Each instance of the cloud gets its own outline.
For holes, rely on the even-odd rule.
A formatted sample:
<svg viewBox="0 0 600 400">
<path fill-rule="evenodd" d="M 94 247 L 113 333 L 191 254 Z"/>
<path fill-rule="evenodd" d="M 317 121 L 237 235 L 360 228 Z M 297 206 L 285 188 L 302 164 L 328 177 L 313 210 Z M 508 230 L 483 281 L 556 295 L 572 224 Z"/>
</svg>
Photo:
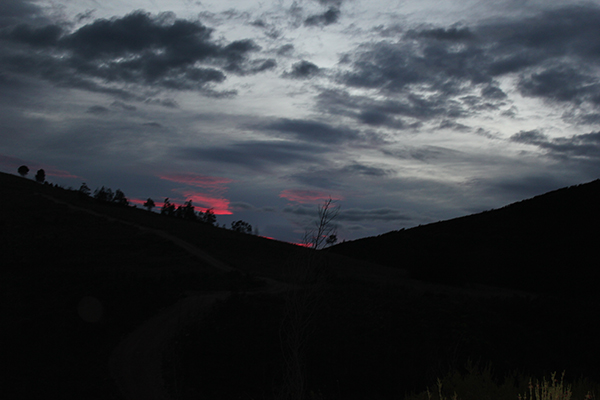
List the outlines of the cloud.
<svg viewBox="0 0 600 400">
<path fill-rule="evenodd" d="M 348 209 L 341 208 L 335 219 L 336 223 L 341 222 L 352 222 L 354 223 L 363 221 L 366 222 L 400 222 L 411 221 L 412 218 L 396 209 L 388 208 L 377 208 L 368 210 L 356 208 Z M 288 206 L 283 209 L 284 213 L 292 214 L 304 217 L 304 216 L 315 217 L 318 212 L 316 207 L 308 207 L 303 204 L 318 204 L 329 198 L 325 198 L 312 201 L 298 201 L 301 205 Z"/>
<path fill-rule="evenodd" d="M 323 13 L 310 16 L 304 20 L 304 26 L 325 26 L 336 23 L 339 20 L 341 13 L 338 7 L 331 7 Z"/>
<path fill-rule="evenodd" d="M 88 108 L 87 113 L 99 115 L 104 115 L 109 113 L 109 109 L 105 107 L 97 105 L 96 105 Z"/>
<path fill-rule="evenodd" d="M 418 37 L 427 38 L 438 40 L 453 41 L 462 41 L 466 40 L 473 39 L 475 35 L 473 33 L 468 27 L 460 28 L 456 27 L 452 27 L 447 29 L 443 28 L 436 28 L 419 30 L 412 30 L 407 32 L 406 36 L 420 38 Z"/>
<path fill-rule="evenodd" d="M 24 0 L 2 0 L 0 3 L 0 28 L 12 25 L 16 22 L 26 19 L 30 20 L 31 23 L 38 19 L 41 19 L 42 11 L 40 7 L 34 3 L 36 1 Z"/>
<path fill-rule="evenodd" d="M 521 131 L 511 136 L 510 139 L 511 141 L 519 143 L 532 144 L 538 144 L 547 143 L 549 140 L 549 138 L 539 130 L 532 130 L 528 131 Z"/>
<path fill-rule="evenodd" d="M 341 199 L 338 197 L 333 197 L 331 194 L 316 190 L 292 189 L 287 189 L 282 191 L 278 196 L 297 203 L 305 204 L 322 203 L 330 199 L 337 200 Z"/>
<path fill-rule="evenodd" d="M 363 124 L 401 128 L 405 126 L 397 117 L 406 117 L 423 122 L 438 119 L 456 119 L 500 108 L 506 104 L 508 96 L 500 87 L 499 80 L 509 76 L 516 79 L 516 88 L 522 95 L 560 103 L 574 108 L 589 107 L 582 110 L 578 120 L 587 123 L 593 120 L 600 107 L 600 79 L 596 71 L 600 56 L 600 37 L 596 34 L 600 21 L 600 7 L 590 4 L 550 9 L 535 15 L 508 19 L 491 19 L 468 26 L 432 27 L 417 27 L 395 36 L 362 44 L 353 51 L 342 55 L 340 61 L 345 68 L 338 72 L 336 80 L 342 87 L 324 89 L 318 99 L 318 109 L 335 114 L 351 116 Z M 380 97 L 359 95 L 356 89 L 380 92 Z"/>
<path fill-rule="evenodd" d="M 383 177 L 388 175 L 392 172 L 389 170 L 365 165 L 355 162 L 341 169 L 341 173 L 357 174 L 365 176 L 376 177 Z"/>
<path fill-rule="evenodd" d="M 291 136 L 295 139 L 315 143 L 326 143 L 330 144 L 339 143 L 356 140 L 360 137 L 359 132 L 353 129 L 342 127 L 335 127 L 325 123 L 311 120 L 299 119 L 292 119 L 282 118 L 264 125 L 262 129 L 268 131 L 275 131 L 287 136 Z"/>
<path fill-rule="evenodd" d="M 173 99 L 146 99 L 144 102 L 147 104 L 154 104 L 162 106 L 168 108 L 179 108 L 179 104 Z"/>
<path fill-rule="evenodd" d="M 111 104 L 112 107 L 114 107 L 122 109 L 126 111 L 132 112 L 137 110 L 137 107 L 130 104 L 125 103 L 121 101 L 113 101 Z"/>
<path fill-rule="evenodd" d="M 245 141 L 223 146 L 197 147 L 191 147 L 181 148 L 177 150 L 177 156 L 189 160 L 203 160 L 220 163 L 239 165 L 248 168 L 271 171 L 274 166 L 292 165 L 299 163 L 305 164 L 319 161 L 323 153 L 329 152 L 328 148 L 308 143 L 301 143 L 286 141 Z"/>
<path fill-rule="evenodd" d="M 550 100 L 580 104 L 586 101 L 600 105 L 600 80 L 595 76 L 583 73 L 570 66 L 558 66 L 548 68 L 538 73 L 534 73 L 521 77 L 518 87 L 520 91 L 523 95 L 534 97 L 541 97 Z"/>
<path fill-rule="evenodd" d="M 283 56 L 287 56 L 292 54 L 294 50 L 294 45 L 292 44 L 287 44 L 278 48 L 276 52 L 277 54 L 278 55 Z"/>
<path fill-rule="evenodd" d="M 213 209 L 213 212 L 217 215 L 233 215 L 232 211 L 229 209 L 230 203 L 229 199 L 213 197 L 205 194 L 193 191 L 185 190 L 187 191 L 180 191 L 186 200 L 191 200 L 193 204 L 203 212 L 204 212 L 208 209 Z"/>
<path fill-rule="evenodd" d="M 183 201 L 192 200 L 193 204 L 202 206 L 204 212 L 208 208 L 213 208 L 216 215 L 229 215 L 233 213 L 230 210 L 230 201 L 222 196 L 228 189 L 227 185 L 234 181 L 228 178 L 218 177 L 189 173 L 180 173 L 178 174 L 162 174 L 158 176 L 161 179 L 194 187 L 204 189 L 207 193 L 188 188 L 178 188 L 173 190 L 183 196 Z"/>
<path fill-rule="evenodd" d="M 551 138 L 536 129 L 532 131 L 522 131 L 510 137 L 510 140 L 514 142 L 528 144 L 537 146 L 544 150 L 551 156 L 558 158 L 581 158 L 594 161 L 595 163 L 600 164 L 600 132 L 594 132 L 567 137 Z"/>
<path fill-rule="evenodd" d="M 142 124 L 144 126 L 155 128 L 160 128 L 164 127 L 159 123 L 157 122 L 147 122 Z"/>
<path fill-rule="evenodd" d="M 128 85 L 143 85 L 176 90 L 204 90 L 211 94 L 211 87 L 224 81 L 228 72 L 241 75 L 256 74 L 276 67 L 275 59 L 252 59 L 251 54 L 259 52 L 260 47 L 249 38 L 226 43 L 212 38 L 213 30 L 198 22 L 152 15 L 142 11 L 136 11 L 127 15 L 110 19 L 98 19 L 72 31 L 66 31 L 63 25 L 51 24 L 39 27 L 26 24 L 21 24 L 0 30 L 0 39 L 5 45 L 0 49 L 6 60 L 0 66 L 12 73 L 34 75 L 63 86 L 106 92 L 123 90 L 122 97 L 128 96 L 124 88 Z"/>
<path fill-rule="evenodd" d="M 292 65 L 292 70 L 283 74 L 284 77 L 295 79 L 306 79 L 314 77 L 320 73 L 320 68 L 316 65 L 307 61 L 303 60 Z"/>
<path fill-rule="evenodd" d="M 353 209 L 341 210 L 336 219 L 340 221 L 348 221 L 352 222 L 365 221 L 382 221 L 387 222 L 410 221 L 412 218 L 404 214 L 400 210 L 389 208 L 379 208 L 367 210 L 354 208 Z"/>
<path fill-rule="evenodd" d="M 442 94 L 434 94 L 427 96 L 408 92 L 404 94 L 376 97 L 355 94 L 351 95 L 348 90 L 338 89 L 325 89 L 317 96 L 315 109 L 329 114 L 347 116 L 355 119 L 364 124 L 375 127 L 381 126 L 396 129 L 418 128 L 422 122 L 438 119 L 465 117 L 473 112 L 473 108 L 458 100 L 452 101 Z"/>
</svg>

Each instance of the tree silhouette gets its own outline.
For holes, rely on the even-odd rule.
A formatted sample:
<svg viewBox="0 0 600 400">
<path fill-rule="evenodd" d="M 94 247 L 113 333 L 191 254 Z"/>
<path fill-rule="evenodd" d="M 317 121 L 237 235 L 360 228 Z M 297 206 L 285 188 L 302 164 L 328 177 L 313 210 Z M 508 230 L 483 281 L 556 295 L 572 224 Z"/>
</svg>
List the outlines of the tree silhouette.
<svg viewBox="0 0 600 400">
<path fill-rule="evenodd" d="M 329 245 L 334 244 L 337 240 L 337 227 L 333 222 L 339 213 L 340 207 L 333 204 L 336 202 L 330 198 L 318 208 L 318 219 L 315 223 L 315 227 L 305 233 L 304 244 L 312 248 L 317 250 Z"/>
<path fill-rule="evenodd" d="M 25 165 L 23 165 L 18 168 L 18 173 L 23 177 L 24 177 L 28 174 L 29 170 L 29 168 Z"/>
<path fill-rule="evenodd" d="M 45 181 L 45 173 L 44 169 L 39 169 L 36 174 L 35 177 L 36 182 L 40 183 L 44 183 Z"/>
<path fill-rule="evenodd" d="M 204 213 L 200 212 L 198 216 L 200 221 L 207 224 L 211 225 L 215 225 L 216 221 L 216 217 L 214 213 L 214 209 L 212 208 L 208 208 Z"/>
<path fill-rule="evenodd" d="M 91 192 L 91 190 L 87 185 L 85 182 L 83 182 L 79 189 L 79 193 L 82 195 L 86 196 L 90 196 Z"/>
<path fill-rule="evenodd" d="M 154 201 L 150 198 L 148 198 L 146 202 L 143 205 L 144 207 L 148 209 L 148 211 L 152 211 L 152 208 L 156 206 L 155 205 Z"/>
<path fill-rule="evenodd" d="M 244 221 L 240 220 L 231 223 L 231 229 L 238 232 L 242 233 L 251 234 L 252 232 L 252 226 L 248 223 Z"/>
<path fill-rule="evenodd" d="M 194 206 L 192 204 L 192 200 L 188 200 L 188 201 L 184 203 L 182 210 L 182 217 L 187 220 L 196 221 L 197 219 Z"/>
<path fill-rule="evenodd" d="M 175 205 L 171 203 L 170 204 L 169 198 L 165 198 L 163 205 L 161 209 L 161 215 L 163 215 L 171 217 L 175 215 Z"/>
<path fill-rule="evenodd" d="M 124 194 L 120 189 L 117 189 L 115 193 L 112 201 L 120 205 L 125 205 L 125 206 L 129 205 L 129 201 Z"/>
<path fill-rule="evenodd" d="M 95 190 L 94 194 L 94 198 L 100 201 L 107 202 L 112 202 L 114 197 L 114 195 L 111 189 L 110 188 L 106 188 L 103 186 L 100 188 Z"/>
</svg>

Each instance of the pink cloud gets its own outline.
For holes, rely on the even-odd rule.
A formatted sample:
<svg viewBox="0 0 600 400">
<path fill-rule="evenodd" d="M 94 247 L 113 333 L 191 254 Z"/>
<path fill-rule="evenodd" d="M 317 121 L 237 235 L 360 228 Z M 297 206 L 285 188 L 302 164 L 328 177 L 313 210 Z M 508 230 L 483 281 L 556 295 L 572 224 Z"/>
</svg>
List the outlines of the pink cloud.
<svg viewBox="0 0 600 400">
<path fill-rule="evenodd" d="M 189 173 L 181 174 L 165 174 L 159 175 L 159 178 L 173 182 L 180 183 L 188 186 L 186 189 L 173 189 L 173 191 L 180 193 L 184 197 L 183 201 L 192 200 L 192 204 L 200 211 L 204 212 L 211 207 L 216 215 L 229 215 L 233 214 L 230 210 L 230 201 L 222 196 L 227 190 L 227 184 L 234 181 L 228 178 L 208 176 Z M 210 194 L 203 193 L 189 188 L 189 186 L 198 187 L 207 190 Z"/>
<path fill-rule="evenodd" d="M 130 203 L 132 203 L 136 205 L 143 206 L 143 204 L 148 200 L 145 200 L 129 198 Z"/>
<path fill-rule="evenodd" d="M 319 191 L 313 190 L 290 189 L 286 189 L 281 192 L 279 196 L 288 200 L 303 204 L 310 203 L 320 203 L 329 199 L 338 200 L 342 199 L 339 197 L 334 197 L 327 193 Z"/>
<path fill-rule="evenodd" d="M 202 193 L 189 191 L 182 192 L 186 200 L 192 200 L 192 204 L 196 207 L 197 210 L 204 212 L 211 207 L 216 215 L 229 215 L 233 214 L 229 209 L 230 200 L 223 198 L 218 198 L 212 197 Z"/>
</svg>

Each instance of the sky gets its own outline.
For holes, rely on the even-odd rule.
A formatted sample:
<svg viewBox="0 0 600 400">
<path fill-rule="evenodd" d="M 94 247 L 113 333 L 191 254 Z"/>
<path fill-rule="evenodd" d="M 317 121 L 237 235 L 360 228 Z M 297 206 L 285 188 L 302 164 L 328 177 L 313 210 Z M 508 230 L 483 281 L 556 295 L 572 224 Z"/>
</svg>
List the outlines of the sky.
<svg viewBox="0 0 600 400">
<path fill-rule="evenodd" d="M 166 197 L 178 205 L 189 199 L 198 210 L 213 209 L 221 226 L 240 219 L 252 224 L 262 236 L 298 243 L 315 218 L 318 206 L 331 197 L 340 208 L 336 221 L 339 240 L 351 240 L 493 209 L 556 189 L 597 179 L 600 172 L 600 1 L 507 0 L 368 0 L 200 0 L 1 0 L 0 5 L 0 171 L 16 174 L 19 165 L 28 165 L 31 179 L 37 169 L 44 169 L 49 182 L 76 189 L 84 182 L 93 190 L 101 186 L 120 189 L 138 207 L 149 197 L 160 207 Z"/>
</svg>

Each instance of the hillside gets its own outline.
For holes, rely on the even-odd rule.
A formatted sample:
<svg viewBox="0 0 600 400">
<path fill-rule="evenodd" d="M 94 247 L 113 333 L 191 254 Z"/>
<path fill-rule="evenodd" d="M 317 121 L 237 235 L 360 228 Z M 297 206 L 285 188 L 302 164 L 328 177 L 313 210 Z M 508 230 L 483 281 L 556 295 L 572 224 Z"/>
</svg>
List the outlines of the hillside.
<svg viewBox="0 0 600 400">
<path fill-rule="evenodd" d="M 600 312 L 599 303 L 495 289 L 481 285 L 452 286 L 408 279 L 403 268 L 379 266 L 368 259 L 358 260 L 330 252 L 321 252 L 185 220 L 169 218 L 136 208 L 98 202 L 77 193 L 8 174 L 0 174 L 0 242 L 3 339 L 1 346 L 5 393 L 17 393 L 10 398 L 119 399 L 282 398 L 289 360 L 283 351 L 292 336 L 287 325 L 294 314 L 304 322 L 301 351 L 307 393 L 321 399 L 400 399 L 410 391 L 420 391 L 451 370 L 460 369 L 469 359 L 482 364 L 492 363 L 498 377 L 515 370 L 538 375 L 565 368 L 571 377 L 599 375 L 597 343 L 600 321 L 589 316 Z M 306 266 L 309 259 L 323 272 L 303 283 L 294 278 Z M 521 393 L 528 382 L 520 380 Z"/>
<path fill-rule="evenodd" d="M 600 218 L 600 179 L 592 182 L 557 190 L 497 209 L 446 221 L 439 222 L 336 245 L 329 251 L 359 259 L 365 259 L 387 266 L 406 269 L 413 278 L 454 284 L 477 283 L 547 293 L 563 293 L 567 295 L 596 295 L 599 275 L 597 267 Z"/>
</svg>

